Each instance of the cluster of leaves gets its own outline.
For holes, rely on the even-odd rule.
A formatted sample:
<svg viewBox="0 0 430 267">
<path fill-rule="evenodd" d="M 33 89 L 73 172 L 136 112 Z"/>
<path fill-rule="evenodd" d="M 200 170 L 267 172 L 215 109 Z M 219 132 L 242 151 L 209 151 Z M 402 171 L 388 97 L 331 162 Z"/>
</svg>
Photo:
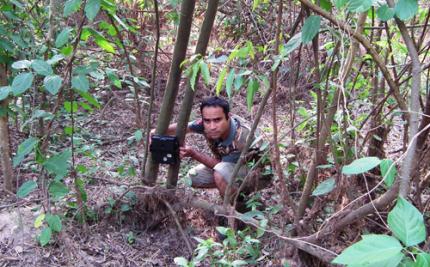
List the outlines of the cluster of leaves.
<svg viewBox="0 0 430 267">
<path fill-rule="evenodd" d="M 242 266 L 252 264 L 257 264 L 262 259 L 259 247 L 260 241 L 256 238 L 249 234 L 249 230 L 234 232 L 231 228 L 217 227 L 216 229 L 221 235 L 226 236 L 222 243 L 216 242 L 211 238 L 205 240 L 195 237 L 198 242 L 198 245 L 195 251 L 197 255 L 195 256 L 189 261 L 183 257 L 177 257 L 173 260 L 177 265 L 187 267 L 192 267 L 205 262 L 209 262 L 210 265 L 235 266 Z"/>
</svg>

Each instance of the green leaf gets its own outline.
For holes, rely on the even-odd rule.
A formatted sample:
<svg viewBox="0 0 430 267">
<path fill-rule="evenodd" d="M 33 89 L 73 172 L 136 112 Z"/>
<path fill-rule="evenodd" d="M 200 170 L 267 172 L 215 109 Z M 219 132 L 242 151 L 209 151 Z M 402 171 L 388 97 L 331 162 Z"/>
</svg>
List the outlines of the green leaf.
<svg viewBox="0 0 430 267">
<path fill-rule="evenodd" d="M 248 83 L 247 94 L 247 104 L 248 110 L 250 110 L 253 104 L 254 97 L 256 92 L 257 92 L 259 88 L 259 84 L 258 81 L 252 78 L 251 78 Z"/>
<path fill-rule="evenodd" d="M 320 183 L 312 193 L 313 196 L 317 196 L 324 195 L 331 192 L 335 187 L 336 183 L 334 178 L 330 178 L 324 181 L 325 182 Z"/>
<path fill-rule="evenodd" d="M 200 70 L 203 78 L 207 86 L 208 84 L 209 86 L 210 80 L 210 74 L 208 66 L 202 59 L 200 62 Z"/>
<path fill-rule="evenodd" d="M 403 248 L 397 239 L 391 236 L 385 235 L 364 235 L 362 240 L 345 249 L 342 253 L 333 260 L 332 263 L 356 266 L 383 266 L 386 262 L 390 262 L 394 259 L 400 262 L 403 257 L 401 251 Z M 391 266 L 398 266 L 396 264 Z"/>
<path fill-rule="evenodd" d="M 113 45 L 109 42 L 102 36 L 101 35 L 97 35 L 96 37 L 95 35 L 95 41 L 98 46 L 107 52 L 114 53 L 115 53 L 115 49 Z"/>
<path fill-rule="evenodd" d="M 388 188 L 392 188 L 391 187 L 393 184 L 397 175 L 397 170 L 396 166 L 392 160 L 388 159 L 385 159 L 381 161 L 380 165 L 381 173 L 382 177 L 384 177 L 384 181 Z"/>
<path fill-rule="evenodd" d="M 197 76 L 199 69 L 199 65 L 196 61 L 196 63 L 192 65 L 191 71 L 190 84 L 193 91 L 195 90 L 195 87 Z"/>
<path fill-rule="evenodd" d="M 72 54 L 73 50 L 73 47 L 70 45 L 63 47 L 60 51 L 64 56 L 68 56 Z"/>
<path fill-rule="evenodd" d="M 1 87 L 0 88 L 0 101 L 6 99 L 12 91 L 12 88 L 9 86 L 3 86 Z"/>
<path fill-rule="evenodd" d="M 347 7 L 348 11 L 358 13 L 366 12 L 368 10 L 372 7 L 373 1 L 371 0 L 349 0 L 348 6 Z"/>
<path fill-rule="evenodd" d="M 221 91 L 224 80 L 225 77 L 228 70 L 226 66 L 221 72 L 219 76 L 218 80 L 216 84 L 216 95 L 220 95 L 219 94 Z"/>
<path fill-rule="evenodd" d="M 78 105 L 76 101 L 73 102 L 73 106 L 72 103 L 69 101 L 65 101 L 64 103 L 64 107 L 67 112 L 69 113 L 73 112 L 74 113 L 78 111 Z"/>
<path fill-rule="evenodd" d="M 31 180 L 27 181 L 20 186 L 16 194 L 18 198 L 24 198 L 29 194 L 35 189 L 39 186 L 37 184 L 35 181 Z"/>
<path fill-rule="evenodd" d="M 28 89 L 31 87 L 33 80 L 34 77 L 32 73 L 26 72 L 27 73 L 22 73 L 16 76 L 13 81 L 11 87 L 12 87 L 12 91 L 15 97 L 23 93 Z"/>
<path fill-rule="evenodd" d="M 49 172 L 55 174 L 57 178 L 61 178 L 65 177 L 68 173 L 69 168 L 70 166 L 69 161 L 71 157 L 72 154 L 70 149 L 66 149 L 66 150 L 51 157 L 44 162 L 43 165 L 47 170 Z"/>
<path fill-rule="evenodd" d="M 85 7 L 85 14 L 89 21 L 93 21 L 94 19 L 97 15 L 100 9 L 101 4 L 101 0 L 88 0 Z"/>
<path fill-rule="evenodd" d="M 376 13 L 377 13 L 378 18 L 382 21 L 387 21 L 393 18 L 395 13 L 394 9 L 389 7 L 387 6 L 389 5 L 382 5 L 382 6 L 378 8 Z"/>
<path fill-rule="evenodd" d="M 99 109 L 100 107 L 101 109 L 101 104 L 98 102 L 96 98 L 88 93 L 83 92 L 79 92 L 79 95 L 82 97 L 95 107 Z"/>
<path fill-rule="evenodd" d="M 282 47 L 281 55 L 284 57 L 291 53 L 293 51 L 300 46 L 302 42 L 301 33 L 297 33 L 299 34 L 294 35 L 287 43 L 286 45 Z"/>
<path fill-rule="evenodd" d="M 316 36 L 320 29 L 320 26 L 321 20 L 320 16 L 312 15 L 307 18 L 304 23 L 302 31 L 301 37 L 303 44 L 306 44 L 312 41 L 312 39 Z"/>
<path fill-rule="evenodd" d="M 27 60 L 19 60 L 21 61 L 17 61 L 12 64 L 12 68 L 20 70 L 18 69 L 25 69 L 30 67 L 31 65 L 31 61 Z"/>
<path fill-rule="evenodd" d="M 60 232 L 62 228 L 62 225 L 60 217 L 57 215 L 47 214 L 45 219 L 49 226 L 52 230 L 52 231 L 56 232 Z"/>
<path fill-rule="evenodd" d="M 346 5 L 346 3 L 349 1 L 347 0 L 334 0 L 334 1 L 336 8 L 340 9 L 341 8 Z"/>
<path fill-rule="evenodd" d="M 43 213 L 42 213 L 35 219 L 34 224 L 34 226 L 36 229 L 41 227 L 43 224 L 43 222 L 45 218 L 45 214 Z"/>
<path fill-rule="evenodd" d="M 69 0 L 65 3 L 64 7 L 63 16 L 66 17 L 67 17 L 73 13 L 79 10 L 79 9 L 81 5 L 81 0 Z"/>
<path fill-rule="evenodd" d="M 366 158 L 361 158 L 353 161 L 351 164 L 347 165 L 342 168 L 342 173 L 346 175 L 352 175 L 364 173 L 372 169 L 380 164 L 381 160 L 376 157 L 364 157 Z"/>
<path fill-rule="evenodd" d="M 68 43 L 70 33 L 71 33 L 73 29 L 69 27 L 67 27 L 61 31 L 57 36 L 56 40 L 55 41 L 55 46 L 56 48 L 60 48 L 64 46 L 64 45 Z"/>
<path fill-rule="evenodd" d="M 31 66 L 36 73 L 40 75 L 47 76 L 52 74 L 53 72 L 52 67 L 46 62 L 42 60 L 33 60 Z"/>
<path fill-rule="evenodd" d="M 72 83 L 72 87 L 79 91 L 80 92 L 88 92 L 89 88 L 89 81 L 86 76 L 82 75 L 78 75 L 73 77 L 71 83 Z"/>
<path fill-rule="evenodd" d="M 417 0 L 399 0 L 395 6 L 394 11 L 395 9 L 395 14 L 399 19 L 404 21 L 409 19 L 411 18 L 417 13 L 418 9 L 418 4 Z"/>
<path fill-rule="evenodd" d="M 60 54 L 56 54 L 58 55 L 54 55 L 51 59 L 47 60 L 47 63 L 51 65 L 54 65 L 60 61 L 64 59 L 64 56 Z"/>
<path fill-rule="evenodd" d="M 42 247 L 48 244 L 51 239 L 52 235 L 52 231 L 51 228 L 47 227 L 43 229 L 39 237 L 39 240 L 40 244 Z"/>
<path fill-rule="evenodd" d="M 56 95 L 61 87 L 63 79 L 60 76 L 56 75 L 45 76 L 43 83 L 45 88 L 50 94 L 55 95 Z"/>
<path fill-rule="evenodd" d="M 55 180 L 50 183 L 48 190 L 51 195 L 54 199 L 59 199 L 63 197 L 69 193 L 69 191 L 68 187 L 63 183 Z"/>
<path fill-rule="evenodd" d="M 426 237 L 426 230 L 424 222 L 423 215 L 415 207 L 402 197 L 398 197 L 396 205 L 393 209 L 388 215 L 388 223 L 389 227 L 393 232 L 395 236 L 401 240 L 403 244 L 407 246 L 411 246 L 416 245 L 424 241 Z"/>
<path fill-rule="evenodd" d="M 330 0 L 320 0 L 320 6 L 325 10 L 330 12 L 332 9 L 332 4 Z"/>
<path fill-rule="evenodd" d="M 233 97 L 232 96 L 232 88 L 235 76 L 235 70 L 233 69 L 231 69 L 227 77 L 226 84 L 226 92 L 229 98 Z"/>
<path fill-rule="evenodd" d="M 416 258 L 417 261 L 416 262 L 415 267 L 426 267 L 430 266 L 430 254 L 423 252 L 421 253 L 419 253 Z"/>
<path fill-rule="evenodd" d="M 30 153 L 34 148 L 37 144 L 39 140 L 38 139 L 34 137 L 30 137 L 21 143 L 18 147 L 17 153 L 13 159 L 13 166 L 14 168 L 20 164 L 26 155 Z"/>
</svg>

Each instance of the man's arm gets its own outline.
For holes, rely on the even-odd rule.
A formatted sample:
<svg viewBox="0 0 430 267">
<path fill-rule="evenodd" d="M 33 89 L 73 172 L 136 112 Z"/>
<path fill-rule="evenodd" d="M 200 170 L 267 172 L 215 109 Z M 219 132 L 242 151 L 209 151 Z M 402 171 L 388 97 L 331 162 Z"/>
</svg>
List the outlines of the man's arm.
<svg viewBox="0 0 430 267">
<path fill-rule="evenodd" d="M 203 164 L 207 167 L 213 169 L 215 165 L 222 161 L 218 159 L 197 151 L 192 148 L 187 146 L 182 146 L 184 147 L 180 147 L 180 154 L 181 158 L 186 157 L 190 157 L 199 162 Z"/>
</svg>

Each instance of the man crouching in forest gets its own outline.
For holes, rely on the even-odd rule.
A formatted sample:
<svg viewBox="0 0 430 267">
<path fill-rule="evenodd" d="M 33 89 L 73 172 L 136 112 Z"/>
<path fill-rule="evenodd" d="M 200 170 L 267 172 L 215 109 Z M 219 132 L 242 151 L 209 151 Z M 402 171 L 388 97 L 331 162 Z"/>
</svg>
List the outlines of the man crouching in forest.
<svg viewBox="0 0 430 267">
<path fill-rule="evenodd" d="M 180 147 L 180 158 L 189 157 L 201 163 L 197 166 L 190 170 L 188 174 L 192 183 L 192 187 L 201 188 L 217 188 L 222 198 L 225 193 L 236 163 L 239 159 L 241 153 L 250 132 L 250 128 L 243 119 L 230 113 L 230 108 L 227 101 L 218 97 L 211 97 L 202 101 L 200 108 L 202 119 L 193 121 L 188 124 L 187 133 L 198 133 L 204 135 L 214 156 L 209 156 L 194 149 L 187 145 Z M 247 166 L 243 165 L 239 170 L 238 177 L 245 177 L 248 171 Z M 176 124 L 171 124 L 167 130 L 167 134 L 174 134 L 176 130 Z M 237 188 L 233 188 L 232 192 L 236 192 Z"/>
</svg>

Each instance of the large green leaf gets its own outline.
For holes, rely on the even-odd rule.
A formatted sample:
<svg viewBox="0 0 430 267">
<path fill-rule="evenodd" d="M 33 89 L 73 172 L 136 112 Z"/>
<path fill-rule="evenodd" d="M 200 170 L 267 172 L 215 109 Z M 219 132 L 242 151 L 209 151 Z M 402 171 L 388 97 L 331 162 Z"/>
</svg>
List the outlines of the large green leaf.
<svg viewBox="0 0 430 267">
<path fill-rule="evenodd" d="M 39 240 L 40 244 L 42 247 L 48 244 L 51 239 L 52 235 L 52 231 L 51 228 L 47 227 L 43 229 L 39 237 Z"/>
<path fill-rule="evenodd" d="M 81 5 L 82 0 L 69 0 L 65 3 L 64 8 L 63 15 L 64 17 L 68 17 L 68 16 L 77 11 L 78 11 Z"/>
<path fill-rule="evenodd" d="M 18 147 L 17 153 L 13 159 L 13 167 L 15 167 L 19 165 L 27 154 L 29 154 L 34 148 L 37 144 L 39 140 L 37 138 L 33 137 L 29 137 L 29 138 L 22 142 Z"/>
<path fill-rule="evenodd" d="M 49 75 L 51 76 L 46 76 L 44 79 L 44 86 L 47 91 L 53 95 L 56 95 L 61 87 L 63 79 L 60 76 L 56 75 Z"/>
<path fill-rule="evenodd" d="M 247 89 L 247 104 L 248 110 L 250 110 L 253 104 L 255 94 L 258 90 L 260 85 L 259 86 L 259 82 L 256 79 L 250 78 Z"/>
<path fill-rule="evenodd" d="M 415 267 L 426 267 L 430 266 L 430 254 L 424 252 L 417 254 L 416 261 L 417 259 Z"/>
<path fill-rule="evenodd" d="M 306 44 L 312 41 L 312 39 L 316 36 L 320 29 L 320 26 L 321 20 L 320 16 L 312 15 L 307 18 L 304 23 L 301 36 L 303 44 Z"/>
<path fill-rule="evenodd" d="M 381 161 L 376 157 L 364 157 L 366 158 L 361 158 L 353 161 L 351 164 L 347 165 L 342 168 L 342 173 L 346 175 L 352 175 L 364 173 L 370 170 L 379 165 Z"/>
<path fill-rule="evenodd" d="M 402 197 L 398 197 L 396 205 L 393 209 L 388 215 L 388 224 L 393 233 L 397 237 L 407 246 L 412 246 L 420 243 L 424 241 L 426 237 L 426 230 L 424 222 L 423 215 L 415 207 Z"/>
<path fill-rule="evenodd" d="M 36 73 L 40 75 L 47 76 L 52 74 L 53 72 L 52 67 L 46 62 L 42 60 L 33 60 L 31 66 Z"/>
<path fill-rule="evenodd" d="M 56 48 L 60 48 L 64 46 L 64 45 L 68 43 L 70 33 L 72 32 L 72 28 L 68 27 L 67 27 L 61 31 L 57 36 L 56 41 L 55 39 L 55 44 Z"/>
<path fill-rule="evenodd" d="M 395 6 L 394 11 L 395 9 L 395 14 L 399 19 L 404 21 L 409 19 L 411 18 L 417 13 L 418 9 L 418 4 L 417 0 L 399 0 Z"/>
<path fill-rule="evenodd" d="M 397 266 L 398 262 L 400 262 L 403 257 L 401 251 L 403 248 L 399 241 L 394 237 L 386 235 L 364 235 L 362 240 L 345 249 L 342 253 L 333 260 L 332 263 L 348 265 L 349 266 L 386 266 L 387 262 L 392 263 L 394 259 L 398 260 L 397 264 L 390 266 Z"/>
<path fill-rule="evenodd" d="M 16 193 L 18 198 L 24 198 L 34 190 L 38 186 L 36 182 L 32 180 L 29 180 L 22 184 L 17 191 L 17 193 Z"/>
<path fill-rule="evenodd" d="M 226 92 L 228 97 L 231 98 L 232 96 L 232 89 L 235 76 L 235 70 L 232 68 L 229 73 L 226 80 Z"/>
<path fill-rule="evenodd" d="M 50 183 L 48 190 L 51 195 L 54 199 L 59 199 L 63 197 L 69 193 L 69 191 L 68 187 L 63 183 L 55 180 Z"/>
<path fill-rule="evenodd" d="M 347 4 L 348 0 L 334 0 L 334 5 L 335 3 L 336 8 L 340 9 L 341 8 Z"/>
<path fill-rule="evenodd" d="M 108 42 L 103 36 L 99 35 L 95 36 L 95 41 L 98 46 L 107 52 L 114 53 L 115 53 L 115 49 L 112 43 Z"/>
<path fill-rule="evenodd" d="M 373 0 L 349 0 L 349 2 L 347 8 L 350 12 L 354 12 L 358 13 L 365 12 L 371 8 L 373 3 Z"/>
<path fill-rule="evenodd" d="M 393 184 L 395 180 L 395 178 L 397 174 L 397 170 L 396 166 L 392 160 L 388 159 L 383 159 L 380 164 L 381 174 L 384 179 L 385 184 L 390 188 Z"/>
<path fill-rule="evenodd" d="M 3 86 L 1 87 L 0 88 L 0 101 L 6 99 L 12 91 L 12 88 L 9 86 Z"/>
<path fill-rule="evenodd" d="M 325 182 L 320 183 L 312 193 L 312 196 L 317 196 L 324 195 L 332 191 L 335 187 L 335 180 L 334 178 L 330 178 L 324 181 Z"/>
<path fill-rule="evenodd" d="M 12 91 L 15 97 L 23 93 L 28 89 L 31 87 L 33 80 L 34 77 L 32 73 L 26 72 L 27 73 L 22 73 L 16 76 L 13 81 L 11 87 L 12 87 Z"/>
<path fill-rule="evenodd" d="M 72 81 L 72 87 L 81 92 L 88 92 L 89 88 L 89 81 L 86 76 L 82 75 L 78 75 L 73 77 L 71 83 Z"/>
<path fill-rule="evenodd" d="M 224 82 L 225 77 L 227 73 L 228 69 L 226 66 L 221 72 L 217 81 L 216 86 L 216 95 L 219 95 L 220 91 L 221 93 L 222 86 Z"/>
<path fill-rule="evenodd" d="M 65 177 L 68 173 L 68 171 L 70 166 L 69 161 L 71 157 L 71 151 L 70 149 L 66 149 L 66 150 L 51 157 L 44 162 L 43 165 L 49 172 L 55 174 L 57 178 L 61 178 Z"/>
<path fill-rule="evenodd" d="M 62 225 L 60 217 L 57 215 L 47 214 L 45 218 L 46 221 L 51 229 L 55 232 L 60 232 L 62 228 Z"/>
<path fill-rule="evenodd" d="M 88 0 L 85 7 L 85 14 L 87 18 L 92 22 L 97 15 L 100 9 L 101 5 L 101 0 Z"/>
<path fill-rule="evenodd" d="M 210 81 L 210 74 L 208 65 L 202 60 L 201 59 L 199 66 L 200 64 L 200 69 L 204 82 L 205 80 L 206 85 L 209 85 Z"/>
<path fill-rule="evenodd" d="M 384 6 L 379 7 L 376 12 L 378 17 L 381 21 L 388 21 L 388 20 L 393 18 L 395 13 L 394 9 L 389 7 L 387 6 L 389 5 L 382 5 Z"/>
</svg>

